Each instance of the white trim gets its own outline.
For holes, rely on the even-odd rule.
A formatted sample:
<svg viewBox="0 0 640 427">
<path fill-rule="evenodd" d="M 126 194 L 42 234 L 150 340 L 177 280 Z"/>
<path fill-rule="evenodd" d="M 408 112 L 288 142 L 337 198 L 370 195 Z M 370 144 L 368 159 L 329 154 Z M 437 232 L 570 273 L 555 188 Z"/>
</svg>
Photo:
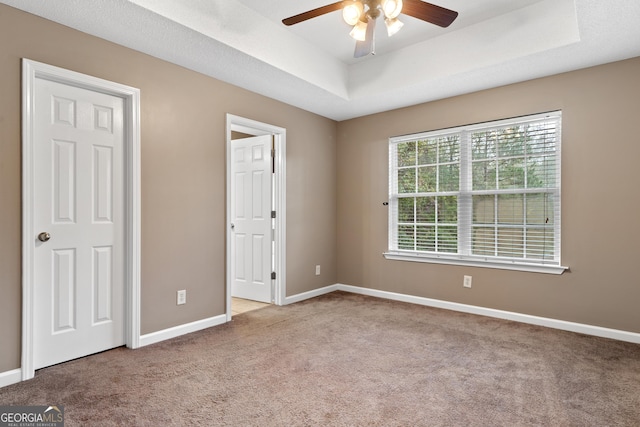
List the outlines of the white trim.
<svg viewBox="0 0 640 427">
<path fill-rule="evenodd" d="M 231 167 L 231 135 L 233 131 L 255 136 L 264 135 L 273 135 L 276 153 L 275 162 L 275 183 L 273 191 L 275 192 L 275 204 L 274 209 L 277 213 L 275 221 L 275 258 L 276 276 L 274 290 L 272 297 L 276 305 L 285 305 L 286 293 L 286 129 L 230 114 L 226 114 L 226 121 L 226 213 L 227 223 L 225 227 L 226 239 L 226 309 L 227 321 L 232 319 L 231 298 L 231 241 L 228 231 L 230 227 L 231 189 L 230 171 Z"/>
<path fill-rule="evenodd" d="M 538 264 L 507 261 L 501 262 L 497 259 L 485 258 L 471 259 L 473 258 L 462 258 L 459 256 L 448 256 L 441 254 L 432 255 L 430 254 L 397 253 L 388 252 L 383 253 L 384 259 L 403 261 L 429 263 L 487 268 L 511 270 L 528 272 L 543 273 L 559 275 L 570 268 L 568 267 L 550 264 Z"/>
<path fill-rule="evenodd" d="M 291 296 L 285 298 L 283 305 L 286 305 L 295 303 L 319 296 L 339 290 L 339 285 L 335 284 L 320 288 L 316 289 L 302 293 Z"/>
<path fill-rule="evenodd" d="M 140 338 L 140 347 L 146 346 L 201 330 L 226 323 L 227 319 L 225 314 L 216 316 L 173 327 L 166 329 L 143 335 Z"/>
<path fill-rule="evenodd" d="M 22 381 L 22 369 L 16 369 L 11 371 L 1 372 L 0 375 L 0 388 L 13 384 L 17 383 Z"/>
<path fill-rule="evenodd" d="M 421 297 L 341 284 L 335 285 L 337 290 L 415 304 L 467 313 L 502 319 L 567 331 L 600 337 L 640 344 L 640 333 L 631 332 L 572 322 L 494 309 Z"/>
<path fill-rule="evenodd" d="M 34 93 L 35 79 L 40 78 L 115 96 L 124 99 L 125 130 L 124 134 L 125 144 L 125 254 L 125 340 L 127 347 L 136 348 L 140 346 L 140 232 L 140 93 L 139 89 L 101 79 L 23 58 L 22 63 L 22 238 L 22 362 L 21 372 L 23 381 L 34 377 L 35 371 L 33 363 L 33 318 L 34 314 L 33 299 L 33 273 L 34 263 L 33 240 L 34 231 L 32 214 L 33 206 L 33 135 Z"/>
</svg>

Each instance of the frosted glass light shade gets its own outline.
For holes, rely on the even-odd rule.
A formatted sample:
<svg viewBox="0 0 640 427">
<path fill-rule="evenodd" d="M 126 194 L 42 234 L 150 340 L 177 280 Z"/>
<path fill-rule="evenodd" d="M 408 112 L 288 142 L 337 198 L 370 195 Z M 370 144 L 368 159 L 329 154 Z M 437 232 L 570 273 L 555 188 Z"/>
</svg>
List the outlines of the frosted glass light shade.
<svg viewBox="0 0 640 427">
<path fill-rule="evenodd" d="M 366 37 L 366 33 L 367 27 L 368 24 L 362 21 L 358 21 L 356 25 L 355 25 L 350 33 L 350 36 L 356 40 L 361 41 L 365 41 Z"/>
<path fill-rule="evenodd" d="M 382 9 L 384 14 L 386 18 L 391 19 L 396 18 L 400 14 L 402 10 L 403 4 L 402 0 L 383 0 L 382 5 Z"/>
<path fill-rule="evenodd" d="M 386 25 L 388 36 L 390 37 L 397 33 L 402 27 L 404 24 L 396 18 L 390 19 L 388 18 L 384 20 Z"/>
<path fill-rule="evenodd" d="M 361 17 L 363 10 L 363 4 L 359 1 L 354 1 L 347 4 L 343 7 L 343 18 L 345 22 L 349 25 L 356 25 Z"/>
</svg>

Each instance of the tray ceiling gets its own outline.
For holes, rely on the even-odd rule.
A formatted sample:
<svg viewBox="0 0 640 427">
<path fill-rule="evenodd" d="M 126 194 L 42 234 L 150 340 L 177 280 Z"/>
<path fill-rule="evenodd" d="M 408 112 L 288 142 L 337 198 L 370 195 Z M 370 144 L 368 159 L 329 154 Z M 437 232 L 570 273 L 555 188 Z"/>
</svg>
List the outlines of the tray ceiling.
<svg viewBox="0 0 640 427">
<path fill-rule="evenodd" d="M 393 37 L 388 39 L 381 24 L 377 27 L 376 55 L 353 60 L 354 41 L 348 36 L 349 28 L 342 20 L 340 12 L 335 12 L 289 27 L 282 25 L 282 19 L 332 2 L 325 0 L 178 0 L 60 0 L 46 2 L 33 0 L 0 0 L 4 3 L 87 33 L 100 37 L 335 120 L 342 120 L 605 63 L 640 56 L 640 3 L 636 0 L 618 0 L 614 2 L 595 0 L 441 0 L 432 3 L 460 12 L 459 17 L 449 28 L 444 29 L 404 15 L 399 16 L 406 26 Z"/>
</svg>

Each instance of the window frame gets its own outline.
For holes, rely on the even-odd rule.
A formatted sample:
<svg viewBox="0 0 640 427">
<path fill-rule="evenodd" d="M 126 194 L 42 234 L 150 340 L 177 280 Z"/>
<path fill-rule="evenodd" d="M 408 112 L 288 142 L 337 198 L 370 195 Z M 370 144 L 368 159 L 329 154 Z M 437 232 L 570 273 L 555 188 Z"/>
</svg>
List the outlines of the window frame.
<svg viewBox="0 0 640 427">
<path fill-rule="evenodd" d="M 389 181 L 388 250 L 383 254 L 386 259 L 492 268 L 555 274 L 562 274 L 569 267 L 562 266 L 560 261 L 561 251 L 561 157 L 562 111 L 552 111 L 543 113 L 417 133 L 389 138 Z M 501 189 L 473 190 L 472 164 L 478 159 L 472 159 L 472 149 L 471 136 L 473 132 L 517 126 L 549 119 L 556 122 L 555 154 L 550 155 L 554 159 L 555 186 L 529 189 L 525 183 L 521 188 L 506 190 Z M 553 259 L 540 259 L 472 254 L 473 226 L 473 196 L 485 194 L 489 195 L 510 194 L 551 194 L 553 201 L 553 224 L 554 246 Z M 406 197 L 441 197 L 454 194 L 458 199 L 457 222 L 457 249 L 456 253 L 446 252 L 438 252 L 438 247 L 434 245 L 434 251 L 398 249 L 399 199 Z M 431 140 L 454 136 L 459 137 L 459 186 L 457 191 L 420 192 L 416 182 L 416 193 L 400 193 L 398 189 L 398 170 L 403 169 L 397 162 L 397 145 L 407 142 Z M 413 167 L 417 170 L 425 165 L 416 163 Z M 530 225 L 525 222 L 522 227 L 527 230 Z M 418 221 L 414 219 L 414 224 L 418 228 Z M 494 225 L 499 226 L 497 219 Z M 521 247 L 526 248 L 526 242 Z M 436 167 L 440 165 L 439 160 Z"/>
</svg>

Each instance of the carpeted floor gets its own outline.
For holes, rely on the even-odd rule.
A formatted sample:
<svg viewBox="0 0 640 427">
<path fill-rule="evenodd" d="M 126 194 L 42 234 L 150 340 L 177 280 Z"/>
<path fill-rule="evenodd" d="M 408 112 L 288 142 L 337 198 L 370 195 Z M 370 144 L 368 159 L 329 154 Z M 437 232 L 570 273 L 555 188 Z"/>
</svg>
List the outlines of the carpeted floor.
<svg viewBox="0 0 640 427">
<path fill-rule="evenodd" d="M 233 322 L 136 350 L 120 348 L 38 371 L 32 380 L 0 389 L 0 405 L 64 405 L 66 426 L 147 425 L 260 426 L 640 426 L 640 345 L 598 338 L 511 322 L 345 293 L 337 292 L 285 307 L 271 306 L 235 316 Z"/>
</svg>

